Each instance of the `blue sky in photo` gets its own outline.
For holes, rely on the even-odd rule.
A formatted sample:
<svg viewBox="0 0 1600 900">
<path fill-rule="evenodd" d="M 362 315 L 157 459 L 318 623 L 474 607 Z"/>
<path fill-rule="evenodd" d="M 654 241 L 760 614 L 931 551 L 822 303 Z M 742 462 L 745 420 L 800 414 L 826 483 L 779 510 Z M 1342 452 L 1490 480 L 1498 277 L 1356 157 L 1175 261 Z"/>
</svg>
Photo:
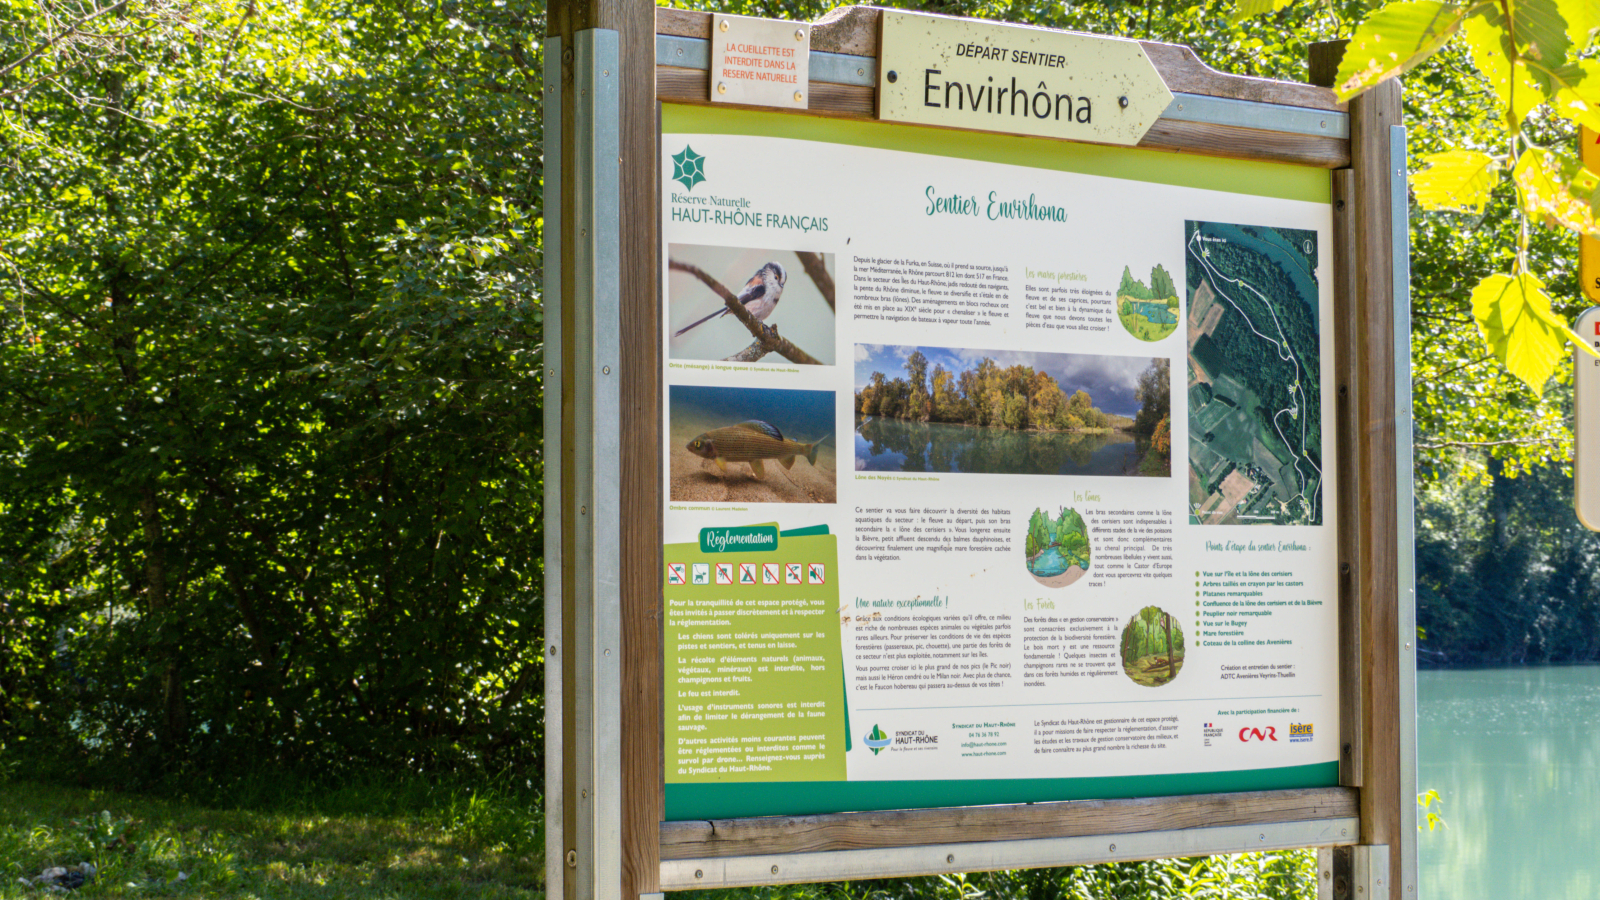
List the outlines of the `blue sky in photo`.
<svg viewBox="0 0 1600 900">
<path fill-rule="evenodd" d="M 874 372 L 883 372 L 888 380 L 907 377 L 904 361 L 913 351 L 920 350 L 929 361 L 928 378 L 939 365 L 956 374 L 976 366 L 986 356 L 1003 368 L 1021 364 L 1049 373 L 1068 397 L 1080 388 L 1088 393 L 1096 407 L 1110 414 L 1133 417 L 1141 407 L 1135 396 L 1138 375 L 1151 364 L 1152 357 L 1135 357 L 1064 354 L 880 344 L 855 344 L 854 349 L 854 387 L 859 390 L 868 384 Z"/>
</svg>

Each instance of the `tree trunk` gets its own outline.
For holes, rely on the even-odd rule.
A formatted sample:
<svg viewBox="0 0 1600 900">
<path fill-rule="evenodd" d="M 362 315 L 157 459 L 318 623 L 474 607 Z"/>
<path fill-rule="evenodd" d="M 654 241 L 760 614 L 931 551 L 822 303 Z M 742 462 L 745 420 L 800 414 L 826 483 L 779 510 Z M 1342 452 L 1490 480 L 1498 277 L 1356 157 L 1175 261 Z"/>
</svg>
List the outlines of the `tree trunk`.
<svg viewBox="0 0 1600 900">
<path fill-rule="evenodd" d="M 1162 619 L 1162 623 L 1165 629 L 1166 650 L 1168 658 L 1169 670 L 1169 681 L 1175 678 L 1176 672 L 1176 666 L 1172 643 L 1171 630 L 1171 616 L 1168 614 L 1163 614 Z"/>
<path fill-rule="evenodd" d="M 1513 500 L 1510 495 L 1513 487 L 1512 482 L 1504 474 L 1504 462 L 1492 456 L 1488 460 L 1487 468 L 1492 480 L 1489 506 L 1489 510 L 1493 525 L 1492 535 L 1494 552 L 1498 553 L 1505 550 L 1509 544 L 1509 520 L 1510 510 Z"/>
<path fill-rule="evenodd" d="M 176 626 L 168 583 L 163 530 L 156 492 L 150 488 L 142 489 L 139 509 L 146 547 L 145 564 L 145 578 L 150 613 L 158 622 L 157 652 L 161 658 L 160 686 L 162 717 L 158 738 L 163 758 L 183 744 L 187 733 L 187 709 L 182 687 L 179 649 L 169 637 Z"/>
</svg>

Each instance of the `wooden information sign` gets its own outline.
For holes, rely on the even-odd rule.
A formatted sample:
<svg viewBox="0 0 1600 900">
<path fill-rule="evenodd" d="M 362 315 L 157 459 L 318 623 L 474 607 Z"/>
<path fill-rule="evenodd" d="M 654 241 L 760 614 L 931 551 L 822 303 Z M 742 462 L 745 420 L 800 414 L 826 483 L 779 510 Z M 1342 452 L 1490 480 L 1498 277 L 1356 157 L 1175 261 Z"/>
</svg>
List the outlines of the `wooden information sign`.
<svg viewBox="0 0 1600 900">
<path fill-rule="evenodd" d="M 1416 897 L 1405 145 L 1396 83 L 1341 106 L 1326 87 L 1221 75 L 1178 46 L 846 6 L 813 23 L 762 22 L 634 4 L 555 3 L 545 54 L 547 629 L 546 793 L 550 890 L 571 898 L 644 896 L 674 890 L 971 871 L 1316 846 L 1328 896 Z M 718 71 L 739 64 L 787 91 L 721 92 Z M 1343 46 L 1314 51 L 1312 81 L 1327 82 Z"/>
</svg>

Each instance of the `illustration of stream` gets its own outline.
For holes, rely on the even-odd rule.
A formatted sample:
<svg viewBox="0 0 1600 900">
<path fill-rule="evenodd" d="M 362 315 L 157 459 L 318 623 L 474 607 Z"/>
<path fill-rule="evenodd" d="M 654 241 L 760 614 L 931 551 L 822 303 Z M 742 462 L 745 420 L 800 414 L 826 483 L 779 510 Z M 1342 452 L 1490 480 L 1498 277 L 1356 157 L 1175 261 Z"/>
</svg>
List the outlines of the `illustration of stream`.
<svg viewBox="0 0 1600 900">
<path fill-rule="evenodd" d="M 1052 545 L 1039 553 L 1034 559 L 1028 561 L 1028 569 L 1034 575 L 1044 577 L 1053 577 L 1066 572 L 1071 566 L 1076 565 L 1083 569 L 1089 569 L 1089 561 L 1068 553 L 1064 553 L 1058 545 Z"/>
</svg>

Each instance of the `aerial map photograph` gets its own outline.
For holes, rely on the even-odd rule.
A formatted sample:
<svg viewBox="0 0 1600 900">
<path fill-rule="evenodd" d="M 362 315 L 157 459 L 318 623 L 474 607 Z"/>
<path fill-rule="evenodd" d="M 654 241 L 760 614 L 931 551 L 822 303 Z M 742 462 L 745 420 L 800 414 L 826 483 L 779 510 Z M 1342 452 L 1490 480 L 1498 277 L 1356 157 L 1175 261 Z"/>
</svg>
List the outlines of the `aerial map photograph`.
<svg viewBox="0 0 1600 900">
<path fill-rule="evenodd" d="M 1190 221 L 1185 224 L 1186 289 L 1188 293 L 1189 509 L 1193 524 L 1319 524 L 1323 522 L 1317 255 L 1317 234 L 1308 230 Z"/>
</svg>

